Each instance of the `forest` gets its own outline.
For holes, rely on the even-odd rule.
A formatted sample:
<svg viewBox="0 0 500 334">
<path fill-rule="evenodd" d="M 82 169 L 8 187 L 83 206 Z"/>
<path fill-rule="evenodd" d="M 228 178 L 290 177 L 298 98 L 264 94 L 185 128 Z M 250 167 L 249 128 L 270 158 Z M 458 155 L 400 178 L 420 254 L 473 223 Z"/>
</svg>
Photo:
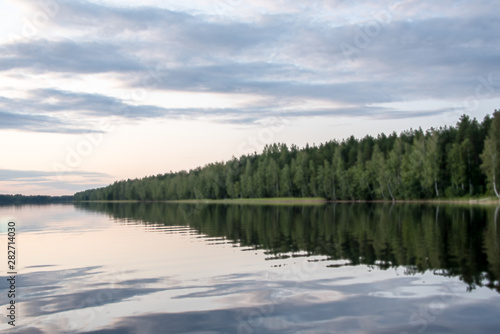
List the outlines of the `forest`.
<svg viewBox="0 0 500 334">
<path fill-rule="evenodd" d="M 266 146 L 261 154 L 246 155 L 223 162 L 216 162 L 188 171 L 171 172 L 142 178 L 118 181 L 106 187 L 75 193 L 75 201 L 122 200 L 156 201 L 163 200 L 297 197 L 322 197 L 332 201 L 347 200 L 389 200 L 431 199 L 494 196 L 499 197 L 498 182 L 500 167 L 500 110 L 496 110 L 492 115 L 488 115 L 480 122 L 463 114 L 455 126 L 445 126 L 424 131 L 420 128 L 407 130 L 400 133 L 379 134 L 376 138 L 368 135 L 358 140 L 353 136 L 341 141 L 333 140 L 320 145 L 307 145 L 303 148 L 279 143 Z"/>
<path fill-rule="evenodd" d="M 71 203 L 73 200 L 73 196 L 54 196 L 38 195 L 26 196 L 18 194 L 14 195 L 0 195 L 0 205 L 4 204 L 8 205 L 29 204 L 42 204 L 63 203 Z"/>
</svg>

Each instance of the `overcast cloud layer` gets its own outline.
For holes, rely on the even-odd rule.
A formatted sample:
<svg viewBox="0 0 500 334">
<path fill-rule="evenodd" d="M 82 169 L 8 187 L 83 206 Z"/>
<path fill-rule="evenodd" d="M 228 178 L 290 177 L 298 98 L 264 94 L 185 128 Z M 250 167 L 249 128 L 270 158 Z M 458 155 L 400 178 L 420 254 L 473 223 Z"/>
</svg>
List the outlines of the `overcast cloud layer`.
<svg viewBox="0 0 500 334">
<path fill-rule="evenodd" d="M 482 77 L 487 84 L 479 93 L 486 98 L 498 97 L 500 89 L 500 22 L 494 1 L 361 1 L 354 2 L 330 1 L 301 2 L 279 1 L 280 10 L 263 7 L 248 9 L 244 1 L 222 1 L 215 6 L 172 10 L 151 6 L 114 6 L 103 2 L 51 0 L 44 11 L 37 1 L 23 1 L 31 6 L 33 17 L 10 42 L 0 46 L 0 74 L 6 82 L 11 78 L 21 82 L 52 75 L 55 82 L 38 86 L 31 82 L 22 98 L 10 98 L 7 91 L 0 96 L 1 128 L 48 132 L 67 132 L 94 131 L 85 126 L 85 121 L 73 122 L 71 115 L 98 117 L 116 116 L 135 119 L 156 117 L 216 117 L 217 121 L 238 122 L 252 122 L 280 111 L 292 117 L 303 117 L 313 115 L 368 115 L 376 117 L 404 117 L 404 111 L 371 107 L 375 104 L 433 99 L 459 102 L 473 94 Z M 260 100 L 229 108 L 172 108 L 167 101 L 160 105 L 150 105 L 140 100 L 150 91 L 206 92 L 258 96 Z M 74 79 L 87 74 L 98 74 L 124 89 L 129 89 L 130 95 L 120 97 L 107 95 L 106 90 L 93 94 L 57 87 L 57 78 Z M 306 101 L 321 105 L 320 110 L 305 110 L 299 106 Z M 50 18 L 46 21 L 33 19 L 38 14 Z M 239 7 L 247 16 L 234 15 Z M 434 113 L 449 112 L 438 107 Z"/>
</svg>

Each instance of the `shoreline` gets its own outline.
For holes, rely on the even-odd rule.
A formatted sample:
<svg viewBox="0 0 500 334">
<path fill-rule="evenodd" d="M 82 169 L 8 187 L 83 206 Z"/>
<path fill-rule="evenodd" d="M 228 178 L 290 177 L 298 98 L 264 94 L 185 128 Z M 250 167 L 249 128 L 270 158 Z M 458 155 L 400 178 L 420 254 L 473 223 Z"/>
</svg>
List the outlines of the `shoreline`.
<svg viewBox="0 0 500 334">
<path fill-rule="evenodd" d="M 335 201 L 322 198 L 246 198 L 244 199 L 197 199 L 175 200 L 149 201 L 134 200 L 84 201 L 76 201 L 72 203 L 166 203 L 189 204 L 242 204 L 249 205 L 251 204 L 258 205 L 320 205 L 338 203 L 348 203 L 357 204 L 365 203 L 396 204 L 457 204 L 480 205 L 500 205 L 500 199 L 489 198 L 469 199 L 438 199 L 426 200 L 424 199 L 416 200 L 339 200 Z"/>
<path fill-rule="evenodd" d="M 162 203 L 185 204 L 243 204 L 248 205 L 252 204 L 259 205 L 293 205 L 297 204 L 312 205 L 323 205 L 328 203 L 328 200 L 321 198 L 247 198 L 243 199 L 197 199 L 175 200 L 147 201 L 149 200 L 108 200 L 86 201 L 76 201 L 72 203 Z"/>
</svg>

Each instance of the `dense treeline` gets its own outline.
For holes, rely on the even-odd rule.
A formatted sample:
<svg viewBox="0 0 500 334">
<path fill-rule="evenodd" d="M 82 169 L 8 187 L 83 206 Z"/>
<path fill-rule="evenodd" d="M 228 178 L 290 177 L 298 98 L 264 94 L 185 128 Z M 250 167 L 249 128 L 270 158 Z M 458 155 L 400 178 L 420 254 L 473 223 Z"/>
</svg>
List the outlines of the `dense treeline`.
<svg viewBox="0 0 500 334">
<path fill-rule="evenodd" d="M 341 142 L 331 141 L 319 146 L 310 146 L 300 149 L 295 145 L 275 144 L 266 146 L 262 154 L 247 155 L 224 162 L 213 163 L 191 170 L 116 182 L 108 187 L 89 190 L 75 194 L 75 200 L 166 200 L 283 197 L 322 197 L 333 200 L 386 200 L 444 198 L 495 194 L 499 198 L 497 186 L 500 168 L 500 111 L 495 111 L 492 116 L 487 115 L 481 123 L 463 114 L 455 126 L 424 131 L 411 129 L 398 134 L 380 134 L 376 138 L 369 136 L 359 139 L 351 137 Z"/>
<path fill-rule="evenodd" d="M 26 196 L 18 194 L 14 195 L 0 195 L 0 205 L 5 204 L 11 205 L 26 204 L 41 204 L 62 203 L 71 203 L 73 200 L 73 196 L 52 196 L 38 195 Z"/>
<path fill-rule="evenodd" d="M 320 206 L 264 206 L 138 203 L 76 203 L 77 207 L 87 210 L 106 213 L 122 224 L 153 224 L 159 232 L 165 232 L 160 226 L 187 226 L 210 238 L 221 238 L 237 243 L 242 247 L 262 248 L 267 250 L 268 260 L 300 255 L 305 252 L 309 255 L 327 255 L 330 260 L 348 260 L 349 265 L 367 264 L 386 269 L 404 266 L 407 274 L 432 270 L 436 274 L 460 277 L 471 289 L 477 286 L 487 286 L 500 292 L 500 253 L 498 249 L 500 234 L 497 226 L 500 207 L 488 206 L 483 207 L 473 206 L 462 207 L 454 205 L 437 206 L 414 204 L 360 204 L 336 203 Z"/>
</svg>

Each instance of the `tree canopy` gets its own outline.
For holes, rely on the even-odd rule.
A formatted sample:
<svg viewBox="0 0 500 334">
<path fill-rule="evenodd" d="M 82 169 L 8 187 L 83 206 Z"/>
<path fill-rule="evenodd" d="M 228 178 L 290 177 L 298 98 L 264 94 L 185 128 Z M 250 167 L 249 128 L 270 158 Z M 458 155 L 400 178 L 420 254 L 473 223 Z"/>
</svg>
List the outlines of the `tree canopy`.
<svg viewBox="0 0 500 334">
<path fill-rule="evenodd" d="M 279 143 L 266 146 L 261 154 L 249 154 L 223 162 L 216 162 L 188 171 L 171 172 L 142 178 L 118 181 L 104 188 L 92 189 L 75 194 L 75 199 L 80 201 L 95 200 L 139 200 L 143 201 L 166 200 L 295 197 L 322 197 L 332 200 L 380 200 L 425 199 L 488 195 L 498 195 L 498 184 L 500 169 L 500 111 L 495 111 L 492 116 L 487 115 L 481 123 L 465 115 L 461 116 L 456 125 L 434 128 L 424 131 L 420 128 L 387 135 L 382 133 L 375 138 L 369 135 L 357 140 L 354 136 L 341 141 L 333 140 L 326 143 L 300 148 Z"/>
</svg>

